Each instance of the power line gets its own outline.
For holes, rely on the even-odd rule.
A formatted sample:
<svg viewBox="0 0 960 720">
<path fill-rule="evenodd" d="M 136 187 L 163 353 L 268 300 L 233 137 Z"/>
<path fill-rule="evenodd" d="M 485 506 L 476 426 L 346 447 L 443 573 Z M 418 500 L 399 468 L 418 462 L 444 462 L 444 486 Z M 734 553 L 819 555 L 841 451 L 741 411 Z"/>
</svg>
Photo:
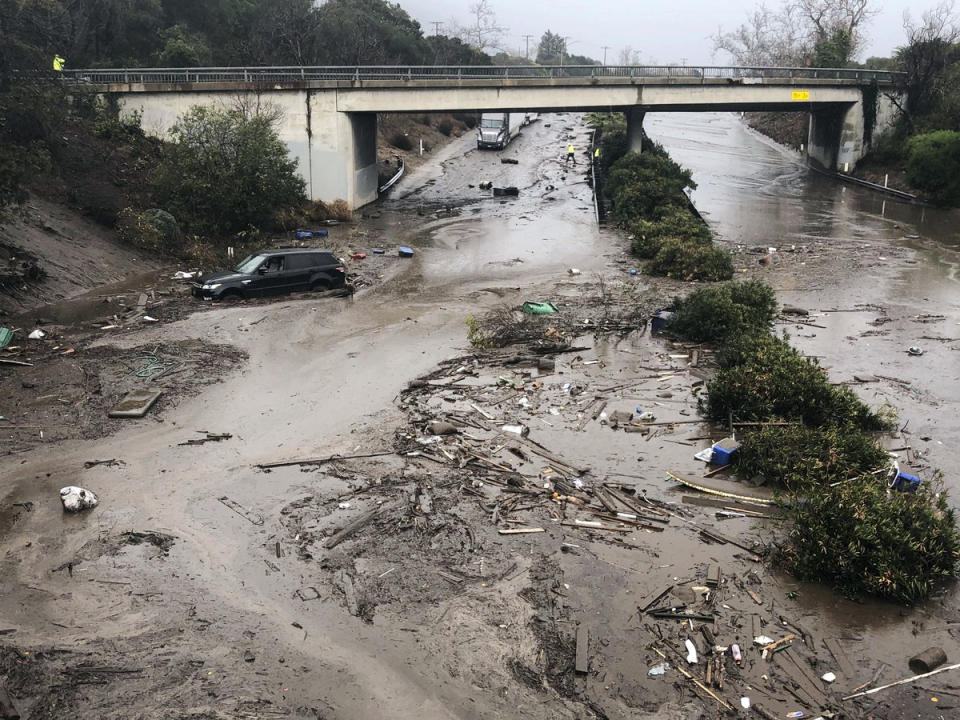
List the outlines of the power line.
<svg viewBox="0 0 960 720">
<path fill-rule="evenodd" d="M 608 46 L 601 46 L 604 54 L 603 55 L 603 65 L 606 66 L 607 62 L 607 51 L 611 48 Z"/>
<path fill-rule="evenodd" d="M 434 25 L 434 36 L 439 35 L 439 29 L 444 23 L 441 21 L 430 21 L 432 22 L 430 23 Z"/>
</svg>

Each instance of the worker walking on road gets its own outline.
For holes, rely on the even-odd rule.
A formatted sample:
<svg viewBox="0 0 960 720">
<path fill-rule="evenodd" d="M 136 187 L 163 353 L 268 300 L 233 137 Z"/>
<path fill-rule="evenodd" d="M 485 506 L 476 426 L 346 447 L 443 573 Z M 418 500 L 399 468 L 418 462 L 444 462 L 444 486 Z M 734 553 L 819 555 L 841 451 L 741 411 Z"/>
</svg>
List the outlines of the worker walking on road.
<svg viewBox="0 0 960 720">
<path fill-rule="evenodd" d="M 566 164 L 568 164 L 572 161 L 574 165 L 576 164 L 575 153 L 575 148 L 572 143 L 567 146 Z"/>
<path fill-rule="evenodd" d="M 58 54 L 55 54 L 52 65 L 55 72 L 61 72 L 64 70 L 66 62 L 65 59 Z"/>
</svg>

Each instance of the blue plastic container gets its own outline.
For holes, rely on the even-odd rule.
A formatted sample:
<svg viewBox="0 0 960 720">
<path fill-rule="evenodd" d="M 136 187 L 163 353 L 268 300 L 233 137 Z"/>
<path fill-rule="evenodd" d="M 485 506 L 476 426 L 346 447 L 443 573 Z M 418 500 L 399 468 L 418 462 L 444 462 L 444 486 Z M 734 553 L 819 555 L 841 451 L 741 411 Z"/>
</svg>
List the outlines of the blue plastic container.
<svg viewBox="0 0 960 720">
<path fill-rule="evenodd" d="M 895 490 L 902 492 L 915 492 L 918 488 L 921 482 L 920 477 L 899 471 L 890 483 L 890 487 Z"/>
<path fill-rule="evenodd" d="M 401 257 L 413 257 L 415 251 L 411 248 L 406 246 L 398 246 L 398 255 Z"/>
<path fill-rule="evenodd" d="M 720 466 L 729 465 L 733 460 L 734 455 L 739 451 L 740 443 L 731 438 L 726 438 L 712 445 L 713 450 L 710 462 L 711 464 Z"/>
<path fill-rule="evenodd" d="M 312 237 L 326 237 L 329 235 L 329 231 L 325 229 L 318 230 L 312 230 Z"/>
<path fill-rule="evenodd" d="M 295 235 L 296 239 L 300 240 L 307 239 L 311 238 L 313 235 L 311 231 L 307 230 L 296 230 Z"/>
<path fill-rule="evenodd" d="M 663 328 L 673 320 L 675 313 L 663 309 L 655 314 L 652 319 L 652 330 L 657 331 Z"/>
</svg>

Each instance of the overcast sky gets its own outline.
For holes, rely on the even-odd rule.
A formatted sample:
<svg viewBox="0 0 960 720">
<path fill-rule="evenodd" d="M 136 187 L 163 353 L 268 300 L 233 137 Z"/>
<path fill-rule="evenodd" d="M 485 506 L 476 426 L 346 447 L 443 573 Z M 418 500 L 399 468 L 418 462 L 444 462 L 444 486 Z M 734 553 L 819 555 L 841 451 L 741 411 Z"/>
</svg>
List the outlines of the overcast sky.
<svg viewBox="0 0 960 720">
<path fill-rule="evenodd" d="M 616 63 L 621 50 L 627 46 L 640 52 L 640 61 L 644 63 L 681 63 L 685 57 L 687 64 L 724 64 L 727 58 L 713 56 L 711 37 L 719 27 L 730 30 L 742 23 L 756 4 L 756 0 L 599 0 L 489 0 L 500 25 L 508 29 L 505 44 L 515 52 L 525 46 L 524 34 L 532 34 L 531 47 L 546 30 L 569 37 L 568 52 L 603 59 L 603 45 L 609 46 L 606 59 L 610 65 Z M 936 4 L 937 0 L 872 0 L 872 5 L 880 11 L 867 28 L 868 44 L 860 59 L 870 56 L 888 56 L 903 40 L 902 17 L 905 9 L 910 8 L 915 17 Z M 456 21 L 466 25 L 473 0 L 398 0 L 399 4 L 422 25 L 426 35 L 434 32 L 433 21 Z M 767 0 L 768 7 L 779 7 L 779 0 Z"/>
</svg>

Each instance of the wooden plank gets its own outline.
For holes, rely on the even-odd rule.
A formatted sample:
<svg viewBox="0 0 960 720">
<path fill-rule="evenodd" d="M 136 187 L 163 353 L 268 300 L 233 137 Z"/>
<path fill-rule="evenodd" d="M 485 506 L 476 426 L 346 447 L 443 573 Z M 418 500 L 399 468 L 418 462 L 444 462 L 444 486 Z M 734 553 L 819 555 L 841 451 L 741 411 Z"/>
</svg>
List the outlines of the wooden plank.
<svg viewBox="0 0 960 720">
<path fill-rule="evenodd" d="M 721 573 L 719 565 L 712 565 L 708 567 L 706 575 L 706 585 L 712 587 L 717 587 L 720 582 Z"/>
<path fill-rule="evenodd" d="M 673 589 L 675 583 L 671 583 L 660 587 L 642 601 L 644 603 L 640 607 L 641 612 L 645 612 L 659 601 Z"/>
<path fill-rule="evenodd" d="M 827 704 L 827 699 L 820 685 L 819 680 L 815 678 L 809 668 L 805 668 L 801 660 L 793 653 L 791 648 L 787 648 L 773 655 L 784 670 L 803 690 L 816 704 L 822 707 Z"/>
<path fill-rule="evenodd" d="M 589 642 L 589 635 L 587 627 L 581 623 L 577 626 L 576 639 L 576 647 L 575 670 L 577 674 L 585 674 L 588 672 L 589 662 L 588 648 Z"/>
<path fill-rule="evenodd" d="M 856 680 L 855 671 L 848 657 L 837 639 L 833 638 L 826 638 L 823 642 L 837 663 L 839 669 L 846 679 L 850 681 Z"/>
<path fill-rule="evenodd" d="M 540 533 L 545 532 L 545 529 L 540 527 L 527 527 L 523 528 L 501 528 L 497 530 L 500 535 L 512 535 L 523 534 Z"/>
<path fill-rule="evenodd" d="M 762 622 L 760 616 L 756 614 L 751 614 L 750 618 L 751 622 L 751 639 L 755 638 L 762 634 Z"/>
</svg>

